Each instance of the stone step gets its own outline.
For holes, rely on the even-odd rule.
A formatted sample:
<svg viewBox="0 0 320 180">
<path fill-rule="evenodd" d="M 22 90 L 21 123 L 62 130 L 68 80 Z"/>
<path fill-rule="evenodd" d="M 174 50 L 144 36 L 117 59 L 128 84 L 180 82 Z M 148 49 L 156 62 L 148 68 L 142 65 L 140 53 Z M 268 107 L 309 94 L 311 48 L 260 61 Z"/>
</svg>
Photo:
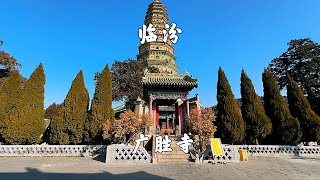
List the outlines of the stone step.
<svg viewBox="0 0 320 180">
<path fill-rule="evenodd" d="M 177 153 L 182 152 L 183 154 L 183 152 L 180 147 L 171 147 L 172 151 L 170 152 L 174 152 Z M 171 153 L 169 152 L 163 152 L 166 153 Z"/>
<path fill-rule="evenodd" d="M 174 149 L 180 149 L 182 148 L 175 143 L 177 142 L 171 142 L 170 145 L 171 148 Z"/>
<path fill-rule="evenodd" d="M 188 159 L 182 159 L 178 158 L 180 159 L 172 158 L 160 158 L 162 159 L 157 159 L 157 163 L 189 163 Z"/>
<path fill-rule="evenodd" d="M 181 149 L 182 148 L 175 143 L 180 141 L 179 137 L 170 136 L 170 140 L 171 140 L 170 144 L 170 148 L 173 150 L 170 152 L 166 152 L 158 153 L 157 152 L 155 157 L 157 163 L 171 163 L 169 164 L 183 163 L 181 164 L 189 163 L 189 154 L 185 154 Z"/>
<path fill-rule="evenodd" d="M 175 152 L 182 151 L 180 146 L 176 145 L 175 142 L 174 143 L 170 143 L 170 147 L 172 150 L 172 152 Z"/>
<path fill-rule="evenodd" d="M 159 153 L 161 152 L 155 152 L 158 154 L 172 154 L 170 153 L 179 154 L 185 154 L 182 150 L 178 149 L 180 150 L 173 150 L 170 152 L 165 152 Z"/>
<path fill-rule="evenodd" d="M 161 158 L 178 158 L 182 159 L 189 158 L 189 154 L 157 154 L 158 159 Z"/>
</svg>

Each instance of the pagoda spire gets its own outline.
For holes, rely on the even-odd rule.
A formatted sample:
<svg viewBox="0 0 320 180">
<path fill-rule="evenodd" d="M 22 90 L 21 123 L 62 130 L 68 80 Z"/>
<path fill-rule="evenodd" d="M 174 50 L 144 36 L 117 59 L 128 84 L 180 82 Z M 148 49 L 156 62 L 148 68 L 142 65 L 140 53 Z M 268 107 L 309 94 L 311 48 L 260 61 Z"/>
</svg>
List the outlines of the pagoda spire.
<svg viewBox="0 0 320 180">
<path fill-rule="evenodd" d="M 156 29 L 154 33 L 157 37 L 156 41 L 152 42 L 148 42 L 143 44 L 140 44 L 139 49 L 139 53 L 137 56 L 137 60 L 146 60 L 149 67 L 154 67 L 158 69 L 160 73 L 176 74 L 179 68 L 175 63 L 176 57 L 174 54 L 174 48 L 170 39 L 165 42 L 162 40 L 164 39 L 163 30 L 166 29 L 165 26 L 166 24 L 170 24 L 167 11 L 165 5 L 158 0 L 154 0 L 148 7 L 145 18 L 144 25 L 149 26 L 147 25 L 152 24 Z"/>
</svg>

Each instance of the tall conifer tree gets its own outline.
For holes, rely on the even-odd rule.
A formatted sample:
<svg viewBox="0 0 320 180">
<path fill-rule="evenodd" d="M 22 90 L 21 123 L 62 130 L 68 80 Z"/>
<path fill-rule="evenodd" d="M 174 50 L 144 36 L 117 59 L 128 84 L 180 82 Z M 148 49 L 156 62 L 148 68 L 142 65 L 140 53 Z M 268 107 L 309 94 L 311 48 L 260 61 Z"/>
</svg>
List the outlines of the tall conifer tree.
<svg viewBox="0 0 320 180">
<path fill-rule="evenodd" d="M 217 91 L 217 99 L 218 103 L 217 108 L 218 111 L 216 120 L 217 124 L 217 135 L 222 138 L 222 141 L 229 143 L 241 143 L 245 137 L 245 124 L 238 107 L 230 86 L 226 77 L 222 69 L 219 68 L 218 76 Z"/>
<path fill-rule="evenodd" d="M 20 109 L 19 118 L 22 123 L 23 121 L 24 127 L 22 131 L 20 132 L 24 132 L 20 135 L 24 136 L 24 140 L 26 144 L 31 144 L 40 143 L 41 139 L 45 129 L 44 120 L 44 94 L 45 76 L 43 66 L 41 63 L 32 74 L 28 80 L 26 81 L 22 97 L 20 104 L 21 108 Z"/>
<path fill-rule="evenodd" d="M 82 70 L 77 75 L 73 81 L 70 89 L 63 103 L 58 116 L 52 120 L 50 136 L 51 143 L 56 144 L 81 144 L 83 139 L 84 126 L 87 116 L 89 99 L 88 91 L 85 86 Z"/>
<path fill-rule="evenodd" d="M 89 117 L 85 127 L 87 132 L 85 136 L 86 137 L 89 137 L 89 140 L 85 137 L 85 141 L 93 143 L 101 143 L 103 131 L 102 130 L 102 124 L 108 122 L 113 122 L 114 117 L 114 113 L 112 107 L 112 80 L 110 70 L 108 65 L 108 63 L 100 74 L 95 86 L 95 92 L 93 98 L 91 102 L 91 108 L 89 112 Z"/>
<path fill-rule="evenodd" d="M 258 95 L 256 93 L 253 85 L 251 80 L 246 74 L 244 70 L 242 70 L 241 77 L 241 100 L 242 104 L 241 109 L 242 115 L 246 124 L 246 139 L 249 144 L 254 144 L 256 139 L 257 140 L 261 140 L 267 136 L 269 134 L 271 134 L 272 130 L 272 123 L 268 116 L 266 114 L 263 106 Z"/>
<path fill-rule="evenodd" d="M 11 135 L 7 133 L 8 128 L 11 128 L 12 126 L 11 120 L 14 120 L 11 117 L 13 113 L 13 111 L 17 109 L 18 102 L 20 98 L 22 90 L 22 86 L 24 82 L 24 78 L 20 75 L 18 71 L 14 71 L 5 81 L 0 91 L 0 141 L 5 141 L 4 137 L 10 137 Z"/>
<path fill-rule="evenodd" d="M 44 131 L 44 93 L 45 77 L 43 68 L 42 64 L 40 64 L 25 83 L 19 99 L 16 104 L 14 109 L 9 112 L 9 118 L 6 123 L 7 127 L 5 131 L 5 138 L 7 143 L 12 144 L 35 144 L 41 142 L 41 137 Z"/>
<path fill-rule="evenodd" d="M 269 118 L 271 119 L 273 127 L 272 139 L 270 143 L 289 145 L 296 145 L 300 142 L 301 134 L 300 125 L 298 119 L 293 117 L 290 113 L 288 106 L 285 99 L 281 94 L 278 86 L 276 80 L 268 70 L 265 70 L 262 76 L 264 89 L 264 97 L 265 111 Z"/>
<path fill-rule="evenodd" d="M 302 141 L 308 142 L 313 141 L 320 143 L 320 118 L 312 109 L 307 99 L 304 95 L 302 91 L 299 87 L 297 83 L 289 76 L 288 77 L 287 95 L 288 97 L 289 107 L 290 111 L 293 116 L 298 118 L 301 126 L 302 132 Z"/>
<path fill-rule="evenodd" d="M 69 132 L 67 128 L 67 123 L 65 122 L 64 115 L 64 110 L 61 108 L 57 116 L 56 116 L 52 119 L 50 123 L 49 136 L 50 144 L 53 144 L 66 145 L 70 144 L 69 136 Z"/>
</svg>

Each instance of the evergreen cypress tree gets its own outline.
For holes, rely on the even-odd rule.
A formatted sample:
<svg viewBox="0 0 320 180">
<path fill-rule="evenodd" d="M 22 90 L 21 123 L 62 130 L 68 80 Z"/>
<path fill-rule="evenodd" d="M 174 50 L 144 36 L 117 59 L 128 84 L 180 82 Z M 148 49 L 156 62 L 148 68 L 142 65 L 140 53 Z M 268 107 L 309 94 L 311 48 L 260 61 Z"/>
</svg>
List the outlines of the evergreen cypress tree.
<svg viewBox="0 0 320 180">
<path fill-rule="evenodd" d="M 217 102 L 218 100 L 217 109 L 218 111 L 216 120 L 217 124 L 217 131 L 218 137 L 221 137 L 223 142 L 232 143 L 241 143 L 245 137 L 245 124 L 238 107 L 233 94 L 231 88 L 225 75 L 222 69 L 219 68 L 218 76 L 217 91 Z"/>
<path fill-rule="evenodd" d="M 304 95 L 302 91 L 299 87 L 297 83 L 288 75 L 288 80 L 287 93 L 290 111 L 293 116 L 298 118 L 301 126 L 302 132 L 302 141 L 306 142 L 315 141 L 319 143 L 320 143 L 320 118 L 312 109 L 307 99 Z"/>
<path fill-rule="evenodd" d="M 20 75 L 18 71 L 14 71 L 5 81 L 0 91 L 0 141 L 5 141 L 5 138 L 11 136 L 8 132 L 8 128 L 12 128 L 12 124 L 11 121 L 12 119 L 11 114 L 12 116 L 14 110 L 17 110 L 17 105 L 19 104 L 19 100 L 22 92 L 22 86 L 24 82 L 24 78 Z"/>
<path fill-rule="evenodd" d="M 85 86 L 84 81 L 83 74 L 81 70 L 77 75 L 73 81 L 70 89 L 63 103 L 58 116 L 52 120 L 51 126 L 50 137 L 51 143 L 56 144 L 78 144 L 82 143 L 83 137 L 84 126 L 87 116 L 88 111 L 89 99 L 88 91 Z"/>
<path fill-rule="evenodd" d="M 25 134 L 20 134 L 25 137 L 23 138 L 26 144 L 31 144 L 40 143 L 41 139 L 45 129 L 44 120 L 44 94 L 45 76 L 43 67 L 42 62 L 31 75 L 25 84 L 24 90 L 20 104 L 21 108 L 20 118 L 21 122 L 23 122 L 25 131 L 21 131 Z"/>
<path fill-rule="evenodd" d="M 70 144 L 69 136 L 67 128 L 67 124 L 64 119 L 63 112 L 62 108 L 61 108 L 57 116 L 56 116 L 52 119 L 50 123 L 49 136 L 50 144 L 55 144 L 66 145 Z"/>
<path fill-rule="evenodd" d="M 293 117 L 290 113 L 288 106 L 285 99 L 281 94 L 278 86 L 276 80 L 268 70 L 265 70 L 262 76 L 264 89 L 264 97 L 265 111 L 268 116 L 271 120 L 273 126 L 272 141 L 271 143 L 288 145 L 296 145 L 300 142 L 301 134 L 300 125 L 298 119 Z"/>
<path fill-rule="evenodd" d="M 241 109 L 242 115 L 246 124 L 246 139 L 249 144 L 254 144 L 256 139 L 257 140 L 261 140 L 267 136 L 269 134 L 271 134 L 272 130 L 272 123 L 268 116 L 266 114 L 263 106 L 258 95 L 256 93 L 253 85 L 251 80 L 250 79 L 246 74 L 244 70 L 242 70 L 241 77 L 241 100 L 242 104 Z"/>
<path fill-rule="evenodd" d="M 89 137 L 89 139 L 85 138 L 85 141 L 93 143 L 101 143 L 103 138 L 102 137 L 103 132 L 102 129 L 102 124 L 108 122 L 106 121 L 113 122 L 114 117 L 114 113 L 112 107 L 112 80 L 110 70 L 107 64 L 101 73 L 98 79 L 97 80 L 95 87 L 95 92 L 93 98 L 91 102 L 91 108 L 89 112 L 89 118 L 86 124 L 86 128 L 88 133 L 86 133 L 85 137 Z"/>
<path fill-rule="evenodd" d="M 31 75 L 24 85 L 23 91 L 21 93 L 21 98 L 17 102 L 15 109 L 14 108 L 10 114 L 9 112 L 10 119 L 7 124 L 8 124 L 8 128 L 6 130 L 6 138 L 7 143 L 14 144 L 33 144 L 40 143 L 43 133 L 45 129 L 44 124 L 44 93 L 45 77 L 43 67 L 41 63 Z"/>
</svg>

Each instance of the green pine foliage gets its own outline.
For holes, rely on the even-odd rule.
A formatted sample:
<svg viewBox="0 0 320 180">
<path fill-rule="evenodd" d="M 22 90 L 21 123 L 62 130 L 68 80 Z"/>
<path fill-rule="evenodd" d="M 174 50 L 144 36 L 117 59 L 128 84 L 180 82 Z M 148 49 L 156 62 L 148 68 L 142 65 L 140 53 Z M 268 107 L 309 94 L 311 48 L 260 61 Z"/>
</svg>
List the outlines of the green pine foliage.
<svg viewBox="0 0 320 180">
<path fill-rule="evenodd" d="M 43 68 L 42 64 L 40 64 L 25 83 L 23 89 L 17 90 L 21 93 L 12 98 L 19 98 L 15 103 L 14 108 L 10 110 L 7 115 L 8 115 L 4 137 L 7 144 L 36 144 L 41 142 L 41 138 L 45 129 L 44 124 L 44 93 L 45 77 Z M 20 82 L 21 82 L 20 78 L 15 82 L 17 87 Z"/>
<path fill-rule="evenodd" d="M 51 144 L 55 144 L 66 145 L 70 144 L 69 136 L 69 132 L 67 128 L 67 125 L 64 119 L 63 112 L 63 110 L 62 107 L 57 116 L 54 117 L 54 119 L 52 119 L 50 123 L 49 131 L 50 139 L 49 137 L 50 143 Z"/>
<path fill-rule="evenodd" d="M 10 129 L 13 125 L 14 121 L 13 117 L 12 117 L 15 112 L 13 111 L 17 110 L 17 105 L 19 104 L 19 100 L 22 92 L 22 86 L 24 82 L 24 78 L 20 75 L 18 71 L 14 71 L 4 82 L 4 83 L 0 91 L 0 141 L 5 141 L 5 139 L 3 139 L 11 136 L 8 134 L 8 129 Z"/>
<path fill-rule="evenodd" d="M 108 63 L 100 74 L 95 86 L 95 92 L 93 98 L 91 102 L 91 108 L 89 112 L 89 117 L 87 122 L 85 126 L 86 130 L 86 134 L 84 136 L 86 143 L 92 143 L 97 144 L 101 143 L 103 139 L 102 135 L 103 133 L 102 128 L 102 124 L 103 124 L 109 121 L 109 122 L 113 122 L 114 117 L 114 113 L 112 107 L 112 79 Z"/>
<path fill-rule="evenodd" d="M 312 109 L 307 99 L 304 95 L 302 91 L 299 87 L 297 83 L 288 75 L 288 80 L 287 93 L 290 111 L 293 116 L 298 118 L 302 129 L 302 141 L 306 142 L 315 141 L 319 143 L 320 143 L 320 118 Z"/>
<path fill-rule="evenodd" d="M 240 143 L 244 140 L 245 136 L 245 124 L 238 107 L 230 86 L 226 77 L 222 69 L 219 68 L 218 76 L 217 91 L 217 102 L 218 100 L 217 109 L 218 111 L 216 120 L 217 124 L 217 136 L 221 138 L 223 142 L 230 143 Z"/>
<path fill-rule="evenodd" d="M 85 122 L 87 118 L 88 107 L 89 103 L 89 95 L 84 83 L 83 74 L 81 70 L 77 75 L 73 81 L 70 89 L 63 103 L 59 112 L 59 115 L 52 120 L 51 125 L 50 136 L 50 140 L 52 144 L 59 144 L 63 145 L 70 144 L 81 144 L 83 139 L 84 129 Z"/>
<path fill-rule="evenodd" d="M 299 86 L 306 96 L 314 112 L 320 115 L 320 77 L 320 45 L 309 38 L 303 38 L 301 39 L 295 39 L 291 40 L 288 44 L 288 49 L 278 57 L 274 58 L 269 64 L 268 69 L 276 78 L 279 85 L 281 89 L 287 86 L 287 73 L 289 73 L 292 78 Z"/>
<path fill-rule="evenodd" d="M 41 139 L 45 129 L 44 120 L 44 92 L 45 78 L 44 69 L 41 63 L 31 75 L 30 78 L 26 81 L 24 89 L 21 100 L 19 106 L 22 106 L 18 109 L 20 110 L 19 117 L 20 121 L 23 126 L 20 131 L 20 134 L 24 144 L 33 144 L 40 143 Z M 21 143 L 21 138 L 20 141 Z"/>
<path fill-rule="evenodd" d="M 290 113 L 288 106 L 285 99 L 281 94 L 278 86 L 276 80 L 268 70 L 265 70 L 262 76 L 263 82 L 264 91 L 264 95 L 265 111 L 269 118 L 271 119 L 273 127 L 273 131 L 271 141 L 270 143 L 276 144 L 291 145 L 296 145 L 299 143 L 302 133 L 301 135 L 300 125 L 298 119 L 293 117 Z"/>
<path fill-rule="evenodd" d="M 268 134 L 271 134 L 272 130 L 272 123 L 268 116 L 266 114 L 263 106 L 258 95 L 256 93 L 253 85 L 251 80 L 247 75 L 244 70 L 242 70 L 241 77 L 241 98 L 242 104 L 241 109 L 242 115 L 245 121 L 246 125 L 246 139 L 247 143 L 252 144 L 254 144 L 256 140 L 260 141 L 265 138 Z"/>
</svg>

